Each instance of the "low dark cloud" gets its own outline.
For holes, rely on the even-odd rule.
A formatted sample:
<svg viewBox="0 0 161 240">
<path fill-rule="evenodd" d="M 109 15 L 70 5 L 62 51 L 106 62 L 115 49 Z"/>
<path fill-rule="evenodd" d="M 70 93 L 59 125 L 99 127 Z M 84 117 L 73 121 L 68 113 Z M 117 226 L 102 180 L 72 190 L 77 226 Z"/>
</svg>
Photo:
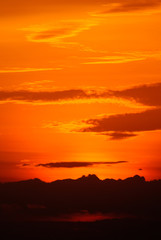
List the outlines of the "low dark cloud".
<svg viewBox="0 0 161 240">
<path fill-rule="evenodd" d="M 30 166 L 30 164 L 28 163 L 23 163 L 22 165 L 23 167 Z"/>
<path fill-rule="evenodd" d="M 71 90 L 53 91 L 49 92 L 45 91 L 26 91 L 28 90 L 20 91 L 0 91 L 0 101 L 17 101 L 32 102 L 48 102 L 59 101 L 75 99 L 83 99 L 87 98 L 98 97 L 98 96 L 95 92 L 89 94 L 85 91 L 81 89 L 69 89 Z"/>
<path fill-rule="evenodd" d="M 143 104 L 147 106 L 153 106 L 160 107 L 161 105 L 161 83 L 154 83 L 156 84 L 151 84 L 136 86 L 128 89 L 117 91 L 111 91 L 111 94 L 116 97 L 118 97 L 125 98 L 130 100 L 134 100 L 139 103 Z"/>
<path fill-rule="evenodd" d="M 36 165 L 36 167 L 40 167 L 53 168 L 72 168 L 87 167 L 91 167 L 95 165 L 111 165 L 116 164 L 127 163 L 127 161 L 120 161 L 112 162 L 114 161 L 110 161 L 106 162 L 59 162 L 43 163 L 45 164 L 41 163 Z"/>
<path fill-rule="evenodd" d="M 113 115 L 97 119 L 90 119 L 83 121 L 85 123 L 90 126 L 88 126 L 80 129 L 77 131 L 84 132 L 92 132 L 99 133 L 105 135 L 105 134 L 111 136 L 113 140 L 114 139 L 121 139 L 125 137 L 129 137 L 136 136 L 136 133 L 140 132 L 161 130 L 161 108 L 156 108 L 158 109 L 153 109 L 138 113 L 133 113 L 121 114 Z M 113 132 L 112 134 L 110 133 Z"/>
<path fill-rule="evenodd" d="M 106 133 L 105 135 L 109 136 L 111 140 L 119 140 L 128 138 L 132 137 L 136 137 L 137 135 L 137 134 L 126 132 L 114 132 L 110 133 Z"/>
<path fill-rule="evenodd" d="M 99 89 L 73 89 L 58 91 L 31 91 L 27 90 L 7 91 L 0 91 L 0 101 L 9 102 L 18 102 L 16 103 L 23 102 L 34 103 L 39 102 L 37 103 L 63 102 L 67 102 L 81 100 L 95 99 L 95 101 L 99 101 L 99 99 L 109 99 L 116 98 L 125 99 L 147 106 L 151 106 L 160 107 L 161 105 L 161 83 L 154 83 L 156 84 L 151 84 L 136 86 L 126 89 L 114 91 L 115 90 L 109 90 L 107 89 L 99 91 Z"/>
</svg>

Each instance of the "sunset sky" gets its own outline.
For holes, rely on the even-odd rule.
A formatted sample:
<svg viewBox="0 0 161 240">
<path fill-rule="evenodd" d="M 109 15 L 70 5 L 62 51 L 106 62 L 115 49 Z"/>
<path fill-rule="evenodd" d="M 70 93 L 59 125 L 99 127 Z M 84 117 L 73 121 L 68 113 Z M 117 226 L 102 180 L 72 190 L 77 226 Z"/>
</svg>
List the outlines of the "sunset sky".
<svg viewBox="0 0 161 240">
<path fill-rule="evenodd" d="M 76 178 L 89 174 L 95 174 L 100 178 L 125 178 L 136 174 L 144 176 L 148 180 L 161 178 L 161 27 L 161 0 L 58 0 L 27 0 L 6 0 L 0 2 L 0 26 L 1 30 L 0 47 L 0 147 L 0 181 L 15 181 L 37 177 L 45 181 L 68 178 Z"/>
</svg>

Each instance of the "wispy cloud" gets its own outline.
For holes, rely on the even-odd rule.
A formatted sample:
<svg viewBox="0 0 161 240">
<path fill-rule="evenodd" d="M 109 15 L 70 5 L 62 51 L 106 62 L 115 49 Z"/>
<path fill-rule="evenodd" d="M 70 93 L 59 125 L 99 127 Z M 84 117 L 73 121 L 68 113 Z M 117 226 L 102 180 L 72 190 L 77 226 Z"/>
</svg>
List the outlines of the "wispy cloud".
<svg viewBox="0 0 161 240">
<path fill-rule="evenodd" d="M 92 27 L 98 25 L 98 21 L 94 19 L 90 20 L 82 20 L 68 21 L 70 20 L 63 22 L 63 21 L 56 25 L 52 26 L 33 26 L 26 28 L 20 29 L 26 32 L 26 36 L 28 41 L 33 42 L 39 42 L 48 43 L 59 46 L 63 46 L 79 44 L 75 41 L 70 39 L 75 37 L 80 33 L 84 31 L 88 30 Z"/>
<path fill-rule="evenodd" d="M 24 168 L 30 168 L 34 166 L 31 160 L 25 159 L 26 160 L 21 160 L 17 165 L 17 167 L 22 168 L 26 167 Z"/>
<path fill-rule="evenodd" d="M 114 14 L 123 13 L 139 12 L 143 14 L 146 13 L 152 13 L 158 11 L 158 9 L 161 10 L 160 8 L 161 6 L 161 0 L 143 0 L 145 1 L 139 0 L 115 0 L 111 1 L 105 1 L 103 5 L 102 4 L 103 10 L 98 12 L 92 13 L 93 16 L 105 16 L 110 14 Z"/>
<path fill-rule="evenodd" d="M 32 72 L 47 71 L 51 71 L 60 70 L 63 68 L 15 68 L 17 67 L 13 68 L 0 69 L 0 73 L 19 73 Z"/>
<path fill-rule="evenodd" d="M 124 57 L 120 58 L 120 57 L 113 59 L 115 58 L 108 58 L 108 56 L 106 60 L 106 58 L 99 59 L 99 58 L 94 60 L 97 60 L 95 61 L 91 61 L 83 63 L 84 64 L 91 64 L 89 65 L 94 64 L 113 64 L 126 63 L 130 62 L 139 61 L 145 60 L 146 59 L 142 57 L 138 58 L 122 58 Z"/>
<path fill-rule="evenodd" d="M 80 1 L 70 0 L 58 0 L 60 1 L 54 0 L 45 0 L 47 1 L 41 0 L 27 0 L 29 1 L 15 0 L 13 3 L 13 0 L 9 0 L 5 1 L 0 1 L 0 16 L 9 16 L 11 17 L 17 15 L 15 16 L 23 15 L 23 16 L 27 15 L 31 16 L 31 14 L 43 14 L 49 14 L 53 16 L 54 15 L 61 12 L 69 13 L 73 14 L 73 11 L 79 12 L 85 10 L 87 11 L 92 8 L 96 6 L 96 7 L 103 3 L 106 3 L 107 0 L 99 0 L 101 1 L 93 0 L 84 0 Z M 83 6 L 83 10 L 82 10 L 82 6 Z"/>
<path fill-rule="evenodd" d="M 114 161 L 110 161 L 106 162 L 57 162 L 43 163 L 37 164 L 36 167 L 40 167 L 53 168 L 74 168 L 87 167 L 91 167 L 95 165 L 112 165 L 116 164 L 127 163 L 127 161 L 120 161 L 112 162 Z"/>
<path fill-rule="evenodd" d="M 104 5 L 105 9 L 103 12 L 107 13 L 120 12 L 128 12 L 146 10 L 156 8 L 160 6 L 161 1 L 159 0 L 98 0 L 84 0 L 80 1 L 68 0 L 58 0 L 60 1 L 52 0 L 54 1 L 48 0 L 45 1 L 41 0 L 33 0 L 35 1 L 30 0 L 23 2 L 20 0 L 16 0 L 14 4 L 12 0 L 9 0 L 5 1 L 1 1 L 0 4 L 1 8 L 0 9 L 0 15 L 5 16 L 20 15 L 24 15 L 28 14 L 31 15 L 31 13 L 56 13 L 58 10 L 66 8 L 68 12 L 70 10 L 69 6 L 72 6 L 72 11 L 74 6 L 76 10 L 80 10 L 80 6 L 85 6 L 87 10 L 91 9 L 91 7 L 100 8 L 101 5 Z"/>
<path fill-rule="evenodd" d="M 91 57 L 86 58 L 86 62 L 82 63 L 85 64 L 116 64 L 132 62 L 137 61 L 142 61 L 151 58 L 157 59 L 161 59 L 161 52 L 128 52 L 122 53 L 116 52 L 118 53 L 114 53 L 107 56 L 108 55 L 104 56 L 105 55 L 101 56 Z"/>
<path fill-rule="evenodd" d="M 21 83 L 18 87 L 17 85 L 17 90 L 25 90 L 32 91 L 36 90 L 39 91 L 37 90 L 42 91 L 50 91 L 50 90 L 55 88 L 54 83 L 56 82 L 52 80 L 36 80 L 34 81 L 29 81 Z"/>
</svg>

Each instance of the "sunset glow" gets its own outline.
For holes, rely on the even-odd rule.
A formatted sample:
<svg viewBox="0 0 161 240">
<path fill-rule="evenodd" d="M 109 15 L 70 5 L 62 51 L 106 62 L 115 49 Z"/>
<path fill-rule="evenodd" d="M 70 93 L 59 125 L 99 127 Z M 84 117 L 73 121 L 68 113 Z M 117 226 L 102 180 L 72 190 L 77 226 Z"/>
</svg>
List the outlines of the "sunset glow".
<svg viewBox="0 0 161 240">
<path fill-rule="evenodd" d="M 47 182 L 59 179 L 72 178 L 76 179 L 83 175 L 96 174 L 100 179 L 111 178 L 117 179 L 137 175 L 143 176 L 148 180 L 161 178 L 161 41 L 161 0 L 142 0 L 78 0 L 42 1 L 7 0 L 0 3 L 0 25 L 1 29 L 0 48 L 0 137 L 0 182 L 13 181 L 34 178 L 39 178 Z"/>
</svg>

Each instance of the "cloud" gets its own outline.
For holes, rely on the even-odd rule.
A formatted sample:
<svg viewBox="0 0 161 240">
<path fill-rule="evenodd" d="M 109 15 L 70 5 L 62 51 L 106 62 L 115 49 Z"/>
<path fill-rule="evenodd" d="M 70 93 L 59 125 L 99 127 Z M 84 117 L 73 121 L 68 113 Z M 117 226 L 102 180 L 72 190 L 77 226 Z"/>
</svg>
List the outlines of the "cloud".
<svg viewBox="0 0 161 240">
<path fill-rule="evenodd" d="M 127 161 L 118 161 L 114 162 L 110 161 L 108 162 L 58 162 L 44 163 L 46 164 L 41 163 L 36 165 L 36 167 L 40 167 L 53 168 L 73 168 L 86 167 L 90 167 L 91 165 L 91 167 L 95 165 L 110 165 L 123 163 L 127 163 Z"/>
<path fill-rule="evenodd" d="M 46 71 L 60 70 L 63 68 L 12 68 L 8 69 L 0 69 L 0 73 L 18 73 L 31 72 Z"/>
<path fill-rule="evenodd" d="M 111 140 L 120 140 L 132 137 L 136 137 L 137 135 L 137 134 L 126 132 L 113 132 L 111 133 L 105 133 L 105 135 L 110 137 Z"/>
<path fill-rule="evenodd" d="M 101 59 L 96 61 L 86 62 L 82 64 L 86 64 L 91 65 L 94 64 L 92 65 L 96 64 L 94 65 L 99 64 L 115 64 L 126 63 L 130 62 L 139 61 L 145 60 L 145 58 L 141 57 L 139 58 L 121 58 L 111 59 L 105 60 L 105 58 L 101 60 Z"/>
<path fill-rule="evenodd" d="M 95 19 L 90 20 L 86 19 L 88 20 L 82 20 L 68 21 L 70 20 L 60 22 L 57 24 L 53 26 L 38 26 L 38 25 L 25 28 L 21 29 L 21 30 L 26 32 L 26 36 L 28 41 L 33 42 L 40 42 L 53 44 L 60 45 L 64 46 L 73 44 L 75 45 L 79 43 L 75 42 L 74 42 L 68 39 L 75 37 L 80 33 L 86 30 L 88 30 L 92 27 L 98 25 L 98 23 Z"/>
<path fill-rule="evenodd" d="M 113 97 L 108 90 L 105 92 L 101 93 L 102 91 L 91 89 L 68 89 L 70 90 L 55 91 L 57 90 L 49 91 L 39 91 L 23 90 L 7 91 L 1 90 L 0 93 L 0 102 L 4 103 L 9 102 L 20 104 L 30 103 L 31 104 L 57 104 L 86 103 L 101 102 L 99 103 L 106 102 L 113 102 L 111 103 L 121 102 L 120 98 L 119 100 Z M 124 101 L 123 99 L 123 102 L 128 102 L 129 104 L 129 101 Z"/>
<path fill-rule="evenodd" d="M 52 0 L 36 0 L 32 1 L 32 0 L 25 1 L 19 0 L 15 0 L 14 2 L 11 0 L 8 0 L 4 1 L 0 1 L 0 16 L 2 17 L 6 16 L 23 15 L 29 15 L 39 13 L 55 13 L 59 11 L 60 13 L 65 7 L 66 11 L 70 11 L 69 5 L 73 7 L 77 10 L 75 11 L 80 10 L 80 6 L 82 6 L 86 9 L 93 9 L 93 7 L 97 9 L 101 7 L 102 4 L 105 8 L 105 10 L 101 12 L 103 14 L 119 12 L 129 12 L 141 10 L 151 9 L 159 7 L 161 2 L 160 0 L 99 0 L 101 1 L 95 0 L 83 0 L 79 1 L 69 0 L 58 0 L 60 1 Z"/>
<path fill-rule="evenodd" d="M 105 56 L 99 57 L 89 58 L 90 61 L 83 63 L 84 64 L 113 64 L 126 63 L 130 62 L 137 61 L 145 60 L 145 57 L 141 56 L 140 57 L 138 56 L 128 55 L 130 56 L 124 55 L 126 56 L 116 55 L 114 56 Z"/>
<path fill-rule="evenodd" d="M 161 52 L 131 52 L 119 53 L 120 52 L 116 53 L 110 54 L 107 56 L 92 57 L 86 58 L 88 60 L 82 64 L 118 64 L 131 62 L 138 61 L 142 61 L 150 58 L 161 59 Z"/>
<path fill-rule="evenodd" d="M 93 0 L 83 0 L 79 1 L 71 0 L 58 0 L 60 1 L 54 0 L 28 0 L 29 1 L 15 0 L 13 3 L 13 0 L 6 0 L 4 1 L 0 1 L 0 16 L 2 17 L 6 16 L 10 16 L 10 17 L 15 15 L 19 16 L 20 15 L 30 15 L 40 13 L 50 13 L 54 14 L 65 10 L 67 12 L 71 12 L 76 10 L 80 11 L 80 6 L 83 6 L 88 9 L 92 6 L 100 6 L 100 4 L 105 3 L 109 0 L 99 0 L 101 1 Z"/>
<path fill-rule="evenodd" d="M 161 130 L 161 108 L 156 108 L 158 109 L 153 109 L 142 112 L 136 113 L 130 113 L 113 115 L 101 118 L 90 119 L 83 121 L 83 125 L 85 122 L 88 126 L 78 129 L 78 132 L 91 132 L 98 133 L 104 135 L 110 136 L 113 140 L 136 136 L 139 132 Z"/>
<path fill-rule="evenodd" d="M 152 106 L 161 107 L 161 83 L 154 83 L 156 84 L 151 84 L 136 86 L 133 87 L 128 89 L 117 91 L 111 91 L 111 94 L 116 97 L 118 97 L 134 100 L 139 103 L 143 104 L 147 106 Z"/>
<path fill-rule="evenodd" d="M 81 97 L 79 93 L 79 97 L 88 98 L 92 97 L 99 101 L 100 98 L 105 99 L 115 98 L 118 99 L 126 99 L 132 102 L 134 101 L 143 105 L 151 108 L 147 110 L 142 112 L 119 114 L 107 116 L 103 116 L 102 118 L 96 118 L 85 120 L 81 122 L 73 123 L 71 122 L 63 125 L 63 123 L 58 123 L 57 127 L 60 126 L 64 132 L 66 128 L 71 132 L 92 132 L 110 137 L 111 140 L 120 140 L 138 136 L 139 132 L 144 132 L 161 130 L 161 83 L 154 83 L 156 84 L 151 84 L 135 86 L 124 90 L 115 90 L 117 91 L 109 90 L 96 91 L 80 92 L 82 95 Z M 48 127 L 52 128 L 55 127 L 55 124 L 49 123 L 44 127 Z"/>
<path fill-rule="evenodd" d="M 16 165 L 17 167 L 22 168 L 30 168 L 34 167 L 33 162 L 32 161 L 28 159 L 23 159 L 25 160 L 19 160 L 21 161 L 17 164 Z"/>
<path fill-rule="evenodd" d="M 112 13 L 125 13 L 129 12 L 146 11 L 151 11 L 156 9 L 160 7 L 161 5 L 161 0 L 109 0 L 111 1 L 106 1 L 106 3 L 104 5 L 104 10 L 94 14 L 92 15 L 104 15 Z"/>
<path fill-rule="evenodd" d="M 95 97 L 98 94 L 94 93 L 87 93 L 83 90 L 79 89 L 70 89 L 72 90 L 54 91 L 50 91 L 52 92 L 46 91 L 37 91 L 39 92 L 33 91 L 22 90 L 20 91 L 0 91 L 0 101 L 9 101 L 36 102 L 38 101 L 43 102 L 54 102 L 67 100 L 76 99 L 83 99 Z"/>
<path fill-rule="evenodd" d="M 23 82 L 19 85 L 20 86 L 16 88 L 19 90 L 20 90 L 24 89 L 22 90 L 34 91 L 36 88 L 37 92 L 38 90 L 41 91 L 41 90 L 44 91 L 51 91 L 49 90 L 54 89 L 54 87 L 55 81 L 51 80 L 34 80 L 36 81 L 31 81 Z"/>
<path fill-rule="evenodd" d="M 161 88 L 161 83 L 157 83 L 153 84 L 141 85 L 121 90 L 109 90 L 105 88 L 90 89 L 73 89 L 58 91 L 54 90 L 50 91 L 43 91 L 43 86 L 41 86 L 42 91 L 37 91 L 31 90 L 37 87 L 34 83 L 34 88 L 23 90 L 8 91 L 2 90 L 0 92 L 0 101 L 3 102 L 27 103 L 38 104 L 49 104 L 53 103 L 57 104 L 72 103 L 80 103 L 95 102 L 104 103 L 106 102 L 127 104 L 132 107 L 138 108 L 139 107 L 145 108 L 146 107 L 161 107 L 161 94 L 160 96 Z M 39 88 L 39 81 L 37 84 Z"/>
<path fill-rule="evenodd" d="M 28 163 L 23 163 L 22 166 L 25 167 L 30 166 L 30 164 Z"/>
</svg>

